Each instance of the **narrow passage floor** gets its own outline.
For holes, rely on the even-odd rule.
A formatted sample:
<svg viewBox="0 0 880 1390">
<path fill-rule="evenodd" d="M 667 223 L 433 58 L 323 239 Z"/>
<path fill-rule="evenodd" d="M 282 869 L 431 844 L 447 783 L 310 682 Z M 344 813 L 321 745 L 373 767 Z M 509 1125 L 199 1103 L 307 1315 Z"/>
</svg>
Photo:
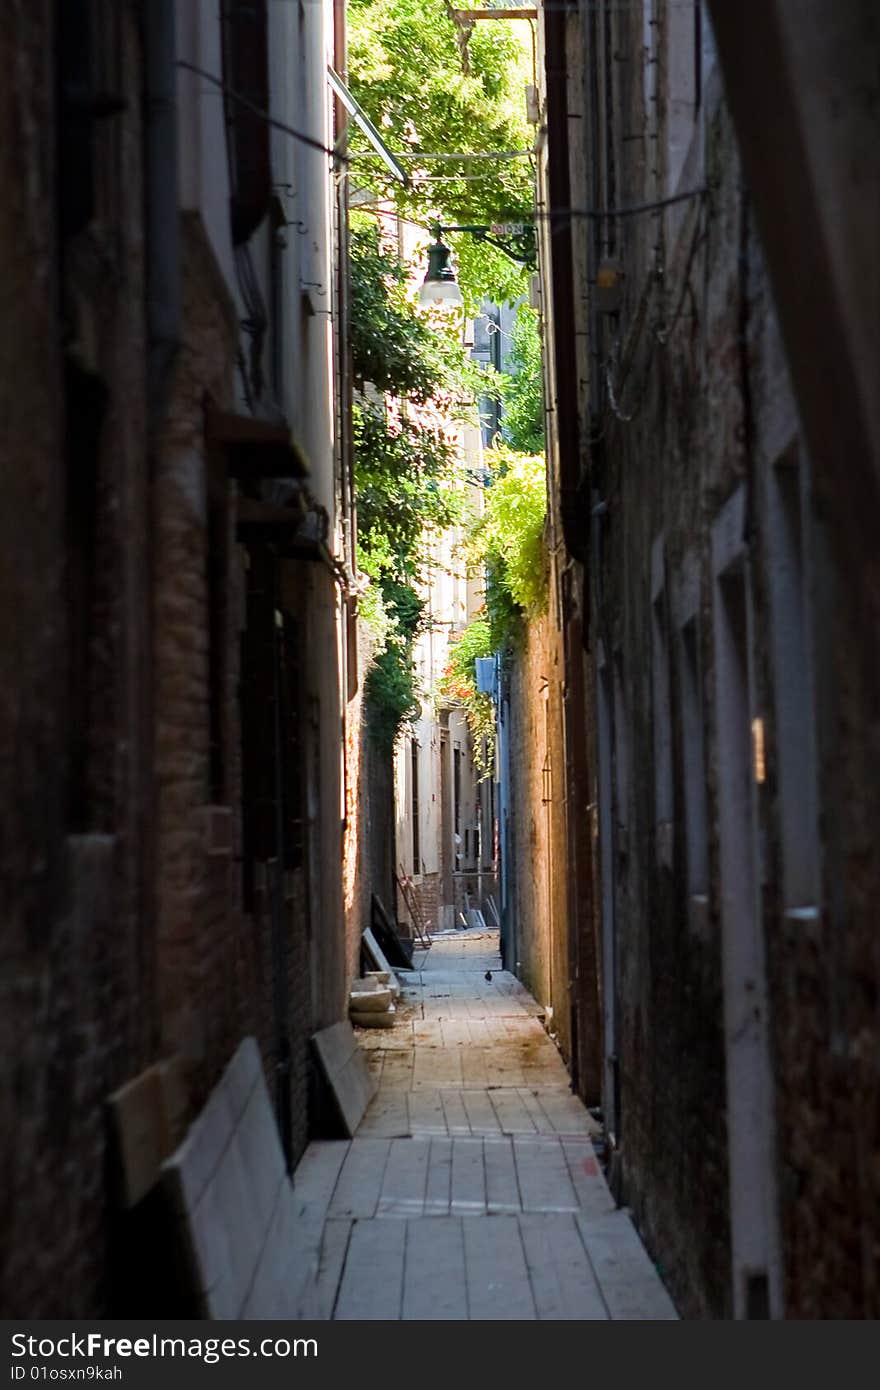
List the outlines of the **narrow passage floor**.
<svg viewBox="0 0 880 1390">
<path fill-rule="evenodd" d="M 567 1071 L 542 1024 L 540 1008 L 519 982 L 500 967 L 497 932 L 460 932 L 435 938 L 430 951 L 417 953 L 413 971 L 399 974 L 404 993 L 393 1030 L 357 1030 L 379 1084 L 354 1140 L 312 1143 L 295 1174 L 296 1195 L 322 1229 L 318 1290 L 321 1313 L 325 1318 L 367 1320 L 669 1319 L 677 1314 L 625 1211 L 616 1210 L 592 1147 L 596 1123 L 569 1088 Z"/>
</svg>

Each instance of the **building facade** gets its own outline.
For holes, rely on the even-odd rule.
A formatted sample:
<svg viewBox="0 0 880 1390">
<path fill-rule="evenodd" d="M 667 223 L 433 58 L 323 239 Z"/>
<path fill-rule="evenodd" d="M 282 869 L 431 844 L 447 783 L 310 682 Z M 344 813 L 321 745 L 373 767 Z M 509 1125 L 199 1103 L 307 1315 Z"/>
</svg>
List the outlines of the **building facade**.
<svg viewBox="0 0 880 1390">
<path fill-rule="evenodd" d="M 2 1161 L 4 1183 L 2 1305 L 7 1316 L 92 1316 L 178 1310 L 148 1173 L 135 1191 L 119 1155 L 127 1125 L 160 1123 L 146 1112 L 158 1092 L 168 1133 L 150 1138 L 166 1153 L 201 1106 L 243 1035 L 257 1035 L 289 1165 L 302 1152 L 316 1117 L 307 1038 L 344 1015 L 353 952 L 346 947 L 341 868 L 345 805 L 341 728 L 355 682 L 348 674 L 351 486 L 343 415 L 344 277 L 339 274 L 345 187 L 330 158 L 338 116 L 325 79 L 328 63 L 344 64 L 333 4 L 116 4 L 15 7 L 2 39 L 4 208 L 0 247 L 8 329 L 2 374 L 6 551 L 2 591 L 4 691 L 0 730 L 4 787 Z"/>
<path fill-rule="evenodd" d="M 411 880 L 423 919 L 433 931 L 462 926 L 468 911 L 487 908 L 486 899 L 496 892 L 494 826 L 494 781 L 491 768 L 481 766 L 473 741 L 464 709 L 443 689 L 452 646 L 484 605 L 482 578 L 468 568 L 465 526 L 457 526 L 427 539 L 422 586 L 423 616 L 421 630 L 415 639 L 413 659 L 421 700 L 419 712 L 395 750 L 396 874 Z M 479 515 L 483 478 L 481 438 L 477 426 L 461 426 L 457 446 L 466 515 Z M 409 921 L 410 915 L 401 896 L 398 905 L 400 920 Z"/>
<path fill-rule="evenodd" d="M 876 1201 L 876 1017 L 869 1004 L 878 986 L 865 893 L 877 866 L 866 837 L 876 806 L 871 713 L 876 651 L 876 561 L 862 541 L 858 509 L 875 518 L 876 400 L 864 384 L 877 363 L 876 328 L 852 292 L 854 274 L 877 284 L 867 245 L 878 214 L 868 192 L 868 132 L 877 122 L 859 75 L 878 42 L 863 5 L 831 18 L 812 6 L 794 31 L 779 5 L 749 42 L 725 9 L 647 1 L 643 5 L 585 4 L 545 11 L 542 21 L 542 214 L 551 499 L 565 544 L 560 615 L 572 862 L 584 865 L 586 931 L 578 937 L 599 959 L 599 975 L 575 983 L 581 1006 L 601 1020 L 601 1095 L 613 1177 L 684 1314 L 715 1317 L 876 1316 L 878 1280 Z M 845 439 L 829 427 L 841 351 L 852 368 L 843 384 L 861 467 L 848 478 Z M 768 124 L 808 142 L 805 164 L 776 144 L 777 184 L 753 114 L 756 92 Z M 805 200 L 804 167 L 815 191 L 842 180 L 836 199 Z M 828 318 L 809 296 L 818 280 Z"/>
</svg>

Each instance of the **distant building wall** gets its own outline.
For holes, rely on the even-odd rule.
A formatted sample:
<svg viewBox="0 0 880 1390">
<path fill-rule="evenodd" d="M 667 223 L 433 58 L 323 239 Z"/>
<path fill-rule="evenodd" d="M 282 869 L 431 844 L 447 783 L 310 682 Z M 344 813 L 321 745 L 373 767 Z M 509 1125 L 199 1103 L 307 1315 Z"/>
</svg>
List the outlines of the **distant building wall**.
<svg viewBox="0 0 880 1390">
<path fill-rule="evenodd" d="M 569 937 L 565 803 L 565 765 L 562 743 L 559 635 L 551 611 L 530 618 L 509 661 L 510 869 L 510 912 L 514 953 L 510 964 L 546 1011 L 545 1024 L 566 1059 L 570 1060 L 571 1028 L 569 1009 Z"/>
</svg>

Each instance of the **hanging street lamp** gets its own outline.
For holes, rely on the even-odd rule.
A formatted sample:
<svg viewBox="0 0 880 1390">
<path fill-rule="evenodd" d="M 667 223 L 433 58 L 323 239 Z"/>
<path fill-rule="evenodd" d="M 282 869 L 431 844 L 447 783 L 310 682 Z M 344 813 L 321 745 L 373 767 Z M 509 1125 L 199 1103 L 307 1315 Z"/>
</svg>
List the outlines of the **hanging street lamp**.
<svg viewBox="0 0 880 1390">
<path fill-rule="evenodd" d="M 437 306 L 458 305 L 463 302 L 463 296 L 450 263 L 450 249 L 443 243 L 439 228 L 435 232 L 436 240 L 428 249 L 429 262 L 427 272 L 419 294 L 419 305 L 424 306 Z"/>
</svg>

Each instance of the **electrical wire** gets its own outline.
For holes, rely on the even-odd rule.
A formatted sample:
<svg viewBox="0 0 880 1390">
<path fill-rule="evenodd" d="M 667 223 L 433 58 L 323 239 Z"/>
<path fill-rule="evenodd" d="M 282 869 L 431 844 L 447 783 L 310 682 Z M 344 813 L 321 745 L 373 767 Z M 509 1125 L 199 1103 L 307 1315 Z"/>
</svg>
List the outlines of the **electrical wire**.
<svg viewBox="0 0 880 1390">
<path fill-rule="evenodd" d="M 396 159 L 442 161 L 454 161 L 489 160 L 507 161 L 522 158 L 531 158 L 535 151 L 530 150 L 516 150 L 473 152 L 394 152 Z M 348 156 L 351 160 L 380 157 L 377 153 L 370 151 L 360 151 Z"/>
<path fill-rule="evenodd" d="M 212 83 L 228 97 L 264 120 L 271 126 L 341 163 L 351 163 L 357 155 L 344 155 L 314 138 L 279 120 L 233 89 L 215 75 L 186 60 L 177 59 L 176 66 L 191 72 Z M 582 208 L 551 209 L 533 213 L 533 220 L 557 220 L 565 218 L 582 218 L 599 220 L 624 218 L 658 210 L 704 195 L 709 191 L 706 185 L 653 202 L 637 205 L 627 208 L 608 208 L 604 209 Z M 532 156 L 534 151 L 509 151 L 466 154 L 396 154 L 395 158 L 430 159 L 497 159 L 502 160 Z"/>
<path fill-rule="evenodd" d="M 467 4 L 463 1 L 461 5 L 453 5 L 454 9 L 475 9 L 480 11 L 480 17 L 492 18 L 492 9 L 508 10 L 512 8 L 537 9 L 539 14 L 543 12 L 564 12 L 574 17 L 585 11 L 596 13 L 633 13 L 644 14 L 644 0 L 578 0 L 534 0 L 533 4 L 523 5 L 502 3 L 497 6 L 489 5 L 484 7 L 477 4 Z M 693 10 L 696 0 L 666 0 L 665 9 Z M 324 0 L 271 0 L 277 4 L 322 4 Z M 533 22 L 525 15 L 519 20 L 498 19 L 497 22 Z"/>
<path fill-rule="evenodd" d="M 607 220 L 621 219 L 662 210 L 677 204 L 706 196 L 710 190 L 707 184 L 656 201 L 619 208 L 596 209 L 592 208 L 578 208 L 550 209 L 546 211 L 537 211 L 534 215 L 537 220 L 553 221 L 564 218 L 583 218 L 595 220 Z"/>
<path fill-rule="evenodd" d="M 310 135 L 306 134 L 279 120 L 241 94 L 230 87 L 224 81 L 208 71 L 183 59 L 177 59 L 176 66 L 191 72 L 212 83 L 230 99 L 264 120 L 268 125 L 285 133 L 311 148 L 327 155 L 341 163 L 349 163 L 349 157 L 341 154 Z"/>
</svg>

